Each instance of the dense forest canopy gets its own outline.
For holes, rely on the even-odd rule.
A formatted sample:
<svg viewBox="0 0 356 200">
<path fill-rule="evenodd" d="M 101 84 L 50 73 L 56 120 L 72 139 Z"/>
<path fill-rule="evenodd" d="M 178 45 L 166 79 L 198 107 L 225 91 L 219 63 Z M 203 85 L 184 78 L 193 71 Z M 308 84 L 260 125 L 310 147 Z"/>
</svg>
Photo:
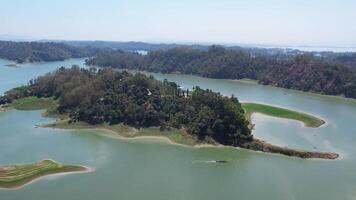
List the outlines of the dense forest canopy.
<svg viewBox="0 0 356 200">
<path fill-rule="evenodd" d="M 334 62 L 342 64 L 350 67 L 356 69 L 356 53 L 349 53 L 347 54 L 343 54 L 332 58 L 332 59 Z"/>
<path fill-rule="evenodd" d="M 13 60 L 19 63 L 27 62 L 50 61 L 58 61 L 71 58 L 81 58 L 88 57 L 96 55 L 100 52 L 106 51 L 108 50 L 88 47 L 75 47 L 63 44 L 50 42 L 20 42 L 0 41 L 0 58 L 11 60 Z"/>
<path fill-rule="evenodd" d="M 267 84 L 287 88 L 331 95 L 341 95 L 352 98 L 356 98 L 356 74 L 355 70 L 336 61 L 337 57 L 331 60 L 325 59 L 309 54 L 282 57 L 278 56 L 271 56 L 253 55 L 240 50 L 228 49 L 218 46 L 212 46 L 206 50 L 202 50 L 185 47 L 181 47 L 150 52 L 146 55 L 142 55 L 135 53 L 120 51 L 121 50 L 102 53 L 86 61 L 86 65 L 92 65 L 125 69 L 136 69 L 154 72 L 191 74 L 205 77 L 227 79 L 239 79 L 246 78 L 258 80 L 261 84 Z"/>
<path fill-rule="evenodd" d="M 259 81 L 264 84 L 276 85 L 275 86 L 293 89 L 305 91 L 318 92 L 330 95 L 343 95 L 347 97 L 356 98 L 356 73 L 351 69 L 342 65 L 334 64 L 309 56 L 299 56 L 292 60 L 282 60 L 277 62 L 266 70 L 263 77 Z"/>
<path fill-rule="evenodd" d="M 93 124 L 107 123 L 111 124 L 124 123 L 136 127 L 160 126 L 162 130 L 171 127 L 181 129 L 203 141 L 215 141 L 221 144 L 237 146 L 253 140 L 249 126 L 249 122 L 245 119 L 243 110 L 238 100 L 234 97 L 225 97 L 218 93 L 196 87 L 193 91 L 183 90 L 176 84 L 166 80 L 162 82 L 141 74 L 132 74 L 125 72 L 120 72 L 110 69 L 81 69 L 74 65 L 71 69 L 60 68 L 56 71 L 30 81 L 29 85 L 17 88 L 6 92 L 5 96 L 0 97 L 0 104 L 9 103 L 16 99 L 29 96 L 46 97 L 52 97 L 59 100 L 58 112 L 70 114 L 71 122 L 84 121 Z"/>
<path fill-rule="evenodd" d="M 256 58 L 240 51 L 236 50 L 228 50 L 222 47 L 216 46 L 212 46 L 206 51 L 183 47 L 175 48 L 167 50 L 162 50 L 149 52 L 147 56 L 134 53 L 119 51 L 114 51 L 107 53 L 100 54 L 92 59 L 87 60 L 86 64 L 91 65 L 108 66 L 116 68 L 135 69 L 157 72 L 168 73 L 178 73 L 191 74 L 214 78 L 244 78 L 246 77 L 257 78 L 259 72 L 264 69 L 267 62 L 265 58 Z"/>
</svg>

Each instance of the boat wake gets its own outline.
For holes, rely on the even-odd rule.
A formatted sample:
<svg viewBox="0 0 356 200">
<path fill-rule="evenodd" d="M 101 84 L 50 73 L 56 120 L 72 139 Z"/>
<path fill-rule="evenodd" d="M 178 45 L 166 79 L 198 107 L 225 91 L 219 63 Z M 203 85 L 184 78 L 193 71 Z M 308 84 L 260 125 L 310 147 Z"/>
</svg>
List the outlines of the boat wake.
<svg viewBox="0 0 356 200">
<path fill-rule="evenodd" d="M 223 160 L 196 160 L 193 162 L 198 163 L 226 163 L 229 161 Z"/>
</svg>

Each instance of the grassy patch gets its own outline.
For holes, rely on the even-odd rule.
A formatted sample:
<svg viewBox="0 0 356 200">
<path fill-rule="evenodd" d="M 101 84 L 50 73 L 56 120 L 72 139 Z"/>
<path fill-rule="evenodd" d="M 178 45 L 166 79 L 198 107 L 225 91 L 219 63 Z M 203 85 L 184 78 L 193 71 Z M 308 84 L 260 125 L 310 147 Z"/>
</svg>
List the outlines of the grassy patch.
<svg viewBox="0 0 356 200">
<path fill-rule="evenodd" d="M 246 118 L 250 118 L 253 112 L 254 113 L 255 112 L 265 114 L 271 116 L 289 119 L 297 120 L 302 122 L 308 127 L 318 127 L 325 123 L 324 121 L 318 118 L 311 115 L 291 110 L 272 106 L 262 104 L 252 103 L 243 103 L 242 106 L 245 111 L 245 116 Z"/>
<path fill-rule="evenodd" d="M 47 98 L 29 97 L 25 97 L 27 98 L 23 98 L 15 100 L 15 101 L 8 105 L 8 107 L 10 107 L 14 108 L 18 110 L 36 110 L 43 109 L 54 110 L 57 106 L 57 105 L 56 101 L 51 98 Z"/>
<path fill-rule="evenodd" d="M 15 165 L 4 166 L 0 166 L 0 188 L 14 188 L 19 187 L 35 179 L 46 175 L 67 172 L 83 171 L 87 170 L 85 167 L 72 165 L 63 165 L 59 163 L 55 162 L 51 160 L 44 160 L 33 164 Z"/>
</svg>

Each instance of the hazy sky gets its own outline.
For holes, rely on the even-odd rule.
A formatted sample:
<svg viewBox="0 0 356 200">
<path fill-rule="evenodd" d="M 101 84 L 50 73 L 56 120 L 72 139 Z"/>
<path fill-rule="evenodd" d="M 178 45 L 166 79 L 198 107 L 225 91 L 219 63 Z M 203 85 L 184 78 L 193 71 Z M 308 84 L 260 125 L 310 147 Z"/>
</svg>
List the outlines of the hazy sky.
<svg viewBox="0 0 356 200">
<path fill-rule="evenodd" d="M 95 40 L 167 42 L 248 43 L 257 44 L 322 45 L 356 46 L 356 0 L 0 0 L 0 36 L 9 37 L 40 39 Z"/>
</svg>

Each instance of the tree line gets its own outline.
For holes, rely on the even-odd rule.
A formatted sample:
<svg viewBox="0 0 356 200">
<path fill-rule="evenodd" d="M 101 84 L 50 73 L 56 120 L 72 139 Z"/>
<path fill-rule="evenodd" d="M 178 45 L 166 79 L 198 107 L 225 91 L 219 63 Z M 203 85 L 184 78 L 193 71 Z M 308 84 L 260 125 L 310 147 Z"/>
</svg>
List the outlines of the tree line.
<svg viewBox="0 0 356 200">
<path fill-rule="evenodd" d="M 166 50 L 151 51 L 146 55 L 129 52 L 125 52 L 120 50 L 100 53 L 86 61 L 86 65 L 92 65 L 106 67 L 111 67 L 125 69 L 135 69 L 153 72 L 170 73 L 179 73 L 196 75 L 205 77 L 225 79 L 239 79 L 246 78 L 258 80 L 262 84 L 266 84 L 286 88 L 312 92 L 330 95 L 340 95 L 351 98 L 356 98 L 356 73 L 354 69 L 343 64 L 353 62 L 353 57 L 338 57 L 334 59 L 325 59 L 310 54 L 306 54 L 291 56 L 276 56 L 258 55 L 247 53 L 241 50 L 233 49 L 229 49 L 219 46 L 211 46 L 206 50 L 202 50 L 186 47 L 179 47 Z"/>
</svg>

